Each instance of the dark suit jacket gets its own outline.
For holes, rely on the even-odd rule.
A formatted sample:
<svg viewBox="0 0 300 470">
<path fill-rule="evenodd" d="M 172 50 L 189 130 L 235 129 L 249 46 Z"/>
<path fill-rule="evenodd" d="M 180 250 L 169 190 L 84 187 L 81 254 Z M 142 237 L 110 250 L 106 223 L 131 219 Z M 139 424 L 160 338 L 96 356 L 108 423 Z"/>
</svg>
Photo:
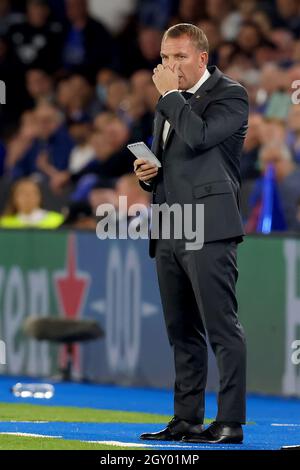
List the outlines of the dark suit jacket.
<svg viewBox="0 0 300 470">
<path fill-rule="evenodd" d="M 248 122 L 248 98 L 246 90 L 238 83 L 225 76 L 217 67 L 211 65 L 208 69 L 211 75 L 189 100 L 185 100 L 178 91 L 171 93 L 158 101 L 154 122 L 154 138 L 151 151 L 162 161 L 162 167 L 150 186 L 140 183 L 146 191 L 153 191 L 153 203 L 160 204 L 166 202 L 170 205 L 174 203 L 185 204 L 204 204 L 204 243 L 231 238 L 243 237 L 244 233 L 240 212 L 240 158 Z M 170 124 L 170 129 L 163 149 L 161 148 L 164 123 L 167 118 Z M 150 240 L 150 256 L 154 256 L 154 241 Z"/>
</svg>

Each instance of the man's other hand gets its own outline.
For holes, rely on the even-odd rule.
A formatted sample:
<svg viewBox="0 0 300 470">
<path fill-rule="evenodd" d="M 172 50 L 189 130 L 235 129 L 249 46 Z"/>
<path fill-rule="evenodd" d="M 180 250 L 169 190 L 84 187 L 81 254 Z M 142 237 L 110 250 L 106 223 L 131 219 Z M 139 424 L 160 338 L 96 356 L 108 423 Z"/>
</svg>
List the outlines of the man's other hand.
<svg viewBox="0 0 300 470">
<path fill-rule="evenodd" d="M 139 180 L 145 182 L 149 182 L 156 176 L 158 172 L 158 168 L 156 164 L 151 163 L 146 160 L 142 159 L 136 159 L 134 163 L 134 171 Z"/>
</svg>

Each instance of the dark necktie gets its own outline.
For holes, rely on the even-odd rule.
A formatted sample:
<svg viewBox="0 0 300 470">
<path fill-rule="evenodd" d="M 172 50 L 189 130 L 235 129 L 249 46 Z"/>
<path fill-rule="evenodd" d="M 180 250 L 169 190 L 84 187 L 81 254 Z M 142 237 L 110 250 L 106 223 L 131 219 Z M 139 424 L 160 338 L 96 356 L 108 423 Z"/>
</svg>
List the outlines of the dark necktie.
<svg viewBox="0 0 300 470">
<path fill-rule="evenodd" d="M 182 93 L 181 91 L 181 94 L 186 100 L 190 98 L 192 98 L 190 97 L 194 94 L 187 91 L 183 91 Z"/>
</svg>

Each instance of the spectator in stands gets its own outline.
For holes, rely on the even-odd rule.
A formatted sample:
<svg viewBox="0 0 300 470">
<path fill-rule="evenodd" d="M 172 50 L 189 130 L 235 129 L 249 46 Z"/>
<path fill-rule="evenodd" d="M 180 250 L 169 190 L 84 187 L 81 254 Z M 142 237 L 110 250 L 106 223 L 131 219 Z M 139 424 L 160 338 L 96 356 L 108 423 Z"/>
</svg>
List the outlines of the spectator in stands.
<svg viewBox="0 0 300 470">
<path fill-rule="evenodd" d="M 91 129 L 91 124 L 89 120 L 82 119 L 81 121 L 76 121 L 69 124 L 69 132 L 72 138 L 76 144 L 71 153 L 68 168 L 71 175 L 79 173 L 82 169 L 86 167 L 94 158 L 95 154 L 94 150 L 90 143 Z"/>
<path fill-rule="evenodd" d="M 135 224 L 135 231 L 140 234 L 142 233 L 148 236 L 148 231 L 150 216 L 150 194 L 142 190 L 134 175 L 123 175 L 117 182 L 115 190 L 116 196 L 116 211 L 119 227 L 124 224 L 126 226 L 130 223 L 131 229 Z M 144 208 L 136 213 L 138 209 L 136 206 L 134 211 L 134 205 L 137 204 Z M 126 197 L 126 204 L 124 204 L 124 197 Z M 97 207 L 94 207 L 94 211 L 96 212 Z"/>
<path fill-rule="evenodd" d="M 38 134 L 38 128 L 35 111 L 28 111 L 23 113 L 21 117 L 21 121 L 19 129 L 8 138 L 7 142 L 5 167 L 8 172 L 12 172 L 15 166 L 31 148 L 35 139 L 37 138 Z"/>
<path fill-rule="evenodd" d="M 144 206 L 147 212 L 148 218 L 150 215 L 150 195 L 144 191 L 141 190 L 141 188 L 133 174 L 125 174 L 118 179 L 114 188 L 99 191 L 92 191 L 89 200 L 92 208 L 92 212 L 95 213 L 99 204 L 108 203 L 113 205 L 117 210 L 117 216 L 119 221 L 124 220 L 127 224 L 129 214 L 128 211 L 124 212 L 124 209 L 128 209 L 135 204 L 140 204 Z M 120 204 L 120 196 L 126 196 L 126 205 Z"/>
<path fill-rule="evenodd" d="M 177 14 L 171 20 L 170 25 L 174 24 L 183 23 L 192 23 L 196 24 L 198 22 L 203 18 L 206 17 L 206 2 L 200 2 L 197 0 L 180 0 L 179 2 Z"/>
<path fill-rule="evenodd" d="M 267 104 L 265 108 L 264 113 L 265 117 L 272 119 L 276 119 L 286 121 L 292 102 L 291 97 L 291 84 L 285 71 L 281 69 L 273 80 L 276 82 L 276 90 L 272 92 L 270 96 Z"/>
<path fill-rule="evenodd" d="M 39 103 L 44 101 L 49 103 L 54 102 L 55 97 L 54 92 L 53 81 L 51 76 L 43 70 L 39 69 L 31 69 L 26 72 L 26 87 L 31 103 L 30 102 L 32 108 L 37 106 Z"/>
<path fill-rule="evenodd" d="M 139 68 L 147 68 L 151 70 L 153 65 L 158 58 L 160 58 L 160 45 L 162 37 L 162 31 L 152 28 L 147 27 L 142 25 L 139 29 L 138 34 L 138 42 L 142 57 Z M 143 63 L 144 61 L 145 67 L 142 67 Z"/>
<path fill-rule="evenodd" d="M 201 29 L 202 29 L 206 36 L 208 40 L 209 46 L 209 65 L 215 65 L 218 61 L 218 52 L 222 39 L 220 30 L 219 25 L 210 19 L 206 18 L 201 20 L 197 25 Z"/>
<path fill-rule="evenodd" d="M 280 75 L 281 71 L 280 67 L 276 64 L 272 63 L 267 63 L 261 68 L 260 75 L 260 86 L 258 87 L 256 100 L 257 104 L 257 111 L 263 114 L 268 105 L 269 100 L 272 94 L 277 91 L 279 87 L 278 76 Z"/>
<path fill-rule="evenodd" d="M 174 0 L 156 0 L 154 3 L 153 0 L 138 0 L 137 5 L 137 11 L 139 23 L 162 30 L 165 29 L 174 10 Z"/>
<path fill-rule="evenodd" d="M 94 150 L 95 159 L 82 170 L 77 176 L 77 185 L 76 190 L 71 197 L 73 201 L 83 200 L 88 198 L 93 189 L 95 198 L 99 197 L 103 203 L 103 190 L 114 189 L 118 178 L 125 174 L 132 173 L 133 160 L 126 146 L 130 139 L 130 131 L 127 125 L 119 118 L 116 116 L 107 115 L 101 124 L 101 131 L 94 131 L 91 137 L 90 142 Z"/>
<path fill-rule="evenodd" d="M 60 171 L 55 180 L 56 188 L 56 192 L 60 192 L 67 186 L 72 187 L 72 183 L 78 180 L 80 174 L 95 158 L 95 153 L 93 148 L 90 143 L 91 125 L 88 120 L 82 119 L 83 120 L 69 123 L 69 131 L 70 135 L 73 140 L 75 145 L 70 154 L 68 166 L 65 170 Z"/>
<path fill-rule="evenodd" d="M 241 162 L 241 170 L 245 191 L 242 199 L 247 201 L 247 196 L 260 172 L 258 155 L 261 147 L 274 142 L 288 146 L 296 163 L 300 163 L 300 116 L 297 105 L 292 105 L 292 83 L 300 78 L 300 42 L 299 38 L 300 12 L 299 0 L 278 0 L 270 2 L 255 0 L 177 0 L 137 1 L 135 13 L 128 17 L 127 25 L 118 37 L 118 54 L 115 49 L 115 41 L 103 25 L 90 16 L 91 9 L 88 0 L 30 0 L 26 2 L 2 0 L 0 4 L 0 70 L 7 87 L 7 106 L 0 106 L 0 173 L 11 174 L 16 178 L 36 173 L 49 185 L 49 192 L 62 192 L 57 199 L 62 200 L 75 185 L 75 195 L 88 201 L 92 194 L 98 200 L 107 191 L 105 198 L 109 199 L 108 192 L 112 190 L 115 199 L 117 181 L 122 175 L 130 173 L 132 158 L 126 149 L 126 142 L 143 140 L 151 147 L 153 117 L 159 96 L 152 80 L 153 67 L 160 61 L 161 30 L 175 21 L 196 22 L 210 38 L 210 59 L 225 73 L 245 86 L 249 94 L 250 110 L 249 129 Z M 47 111 L 40 112 L 42 103 L 48 104 Z M 108 130 L 117 129 L 114 138 Z"/>
<path fill-rule="evenodd" d="M 79 96 L 81 100 L 82 105 L 79 116 L 79 120 L 85 117 L 91 121 L 95 118 L 94 117 L 102 111 L 104 107 L 100 101 L 96 93 L 94 88 L 85 76 L 76 74 L 70 77 L 69 83 L 73 93 L 73 96 Z"/>
<path fill-rule="evenodd" d="M 221 13 L 219 13 L 221 20 L 221 29 L 223 37 L 227 40 L 235 41 L 238 35 L 242 24 L 246 22 L 253 21 L 260 25 L 261 23 L 254 21 L 256 9 L 258 8 L 258 4 L 257 0 L 236 0 L 233 2 L 227 1 L 227 8 L 234 7 L 232 6 L 236 7 L 230 11 L 226 15 L 226 10 L 223 20 L 221 17 Z M 210 3 L 215 3 L 215 8 L 217 11 L 218 4 L 218 0 L 214 0 Z M 221 9 L 221 12 L 225 10 L 224 5 Z M 265 31 L 264 27 L 259 29 L 262 31 Z"/>
<path fill-rule="evenodd" d="M 131 137 L 134 141 L 143 141 L 148 142 L 152 135 L 153 119 L 152 113 L 148 112 L 146 107 L 146 103 L 144 99 L 138 94 L 133 92 L 128 94 L 120 104 L 119 112 L 118 114 L 121 118 L 127 125 L 130 129 Z"/>
<path fill-rule="evenodd" d="M 107 90 L 106 102 L 105 103 L 107 110 L 117 113 L 119 109 L 121 102 L 125 99 L 128 94 L 130 89 L 129 84 L 126 80 L 122 79 L 117 79 L 108 85 Z"/>
<path fill-rule="evenodd" d="M 99 18 L 101 21 L 105 22 L 106 26 L 111 31 L 114 36 L 120 32 L 127 25 L 127 19 L 133 17 L 135 14 L 137 6 L 135 0 L 110 1 L 89 0 L 89 11 L 95 19 Z M 153 0 L 149 1 L 153 4 Z M 168 0 L 166 1 L 170 2 L 173 0 Z M 146 0 L 142 0 L 144 4 L 145 1 Z M 158 2 L 156 0 L 154 3 Z"/>
<path fill-rule="evenodd" d="M 159 94 L 153 83 L 151 72 L 146 70 L 141 69 L 141 70 L 134 73 L 130 79 L 131 93 L 128 100 L 125 99 L 126 106 L 130 124 L 131 125 L 132 141 L 144 141 L 151 148 L 152 139 L 153 119 L 154 118 L 155 108 L 159 98 Z"/>
<path fill-rule="evenodd" d="M 104 139 L 108 142 L 113 153 L 119 152 L 123 152 L 123 150 L 129 142 L 130 138 L 130 129 L 123 120 L 116 116 L 116 117 L 107 123 L 103 130 L 103 135 Z M 130 153 L 128 153 L 126 148 L 126 152 L 130 157 Z M 100 152 L 100 161 L 101 159 L 101 150 Z M 130 172 L 133 172 L 132 168 Z"/>
<path fill-rule="evenodd" d="M 62 215 L 56 212 L 46 210 L 42 208 L 42 198 L 40 189 L 37 183 L 30 179 L 21 179 L 12 186 L 10 195 L 4 215 L 0 219 L 0 227 L 13 229 L 26 227 L 44 229 L 54 229 L 58 227 L 62 224 L 64 219 Z"/>
<path fill-rule="evenodd" d="M 278 16 L 277 20 L 280 26 L 284 28 L 289 31 L 292 31 L 295 37 L 299 37 L 300 31 L 300 23 L 299 6 L 299 2 L 296 0 L 276 0 L 276 4 Z"/>
<path fill-rule="evenodd" d="M 46 103 L 41 103 L 34 112 L 37 128 L 37 135 L 28 151 L 19 159 L 12 171 L 13 178 L 18 178 L 31 175 L 34 173 L 39 173 L 49 179 L 50 187 L 55 191 L 60 185 L 60 173 L 68 168 L 70 154 L 74 144 L 64 124 L 63 117 L 57 108 L 53 105 Z"/>
<path fill-rule="evenodd" d="M 104 106 L 100 101 L 93 87 L 89 82 L 87 78 L 79 74 L 75 74 L 59 83 L 58 102 L 64 112 L 67 119 L 73 122 L 76 121 L 82 121 L 83 119 L 92 121 L 97 114 L 102 111 Z"/>
<path fill-rule="evenodd" d="M 260 136 L 260 140 L 261 146 L 269 144 L 275 142 L 280 144 L 284 144 L 286 139 L 286 126 L 283 120 L 276 119 L 272 119 L 264 118 L 259 128 Z"/>
<path fill-rule="evenodd" d="M 262 34 L 258 26 L 253 22 L 249 21 L 242 24 L 239 31 L 237 38 L 237 44 L 240 49 L 243 53 L 247 55 L 252 56 L 256 49 L 262 45 L 264 41 Z"/>
<path fill-rule="evenodd" d="M 103 133 L 104 129 L 106 125 L 114 120 L 116 115 L 111 111 L 101 112 L 98 116 L 97 115 L 93 122 L 93 130 L 96 132 Z"/>
<path fill-rule="evenodd" d="M 128 174 L 119 178 L 117 182 L 115 190 L 118 200 L 119 217 L 127 216 L 129 214 L 123 214 L 122 211 L 123 208 L 119 205 L 119 200 L 120 196 L 127 196 L 127 208 L 135 204 L 141 204 L 146 207 L 150 207 L 150 194 L 145 192 L 146 191 L 141 190 L 141 187 L 133 174 Z"/>
<path fill-rule="evenodd" d="M 228 0 L 206 0 L 206 12 L 208 17 L 219 25 L 223 38 L 230 41 L 235 39 L 239 29 L 240 21 L 239 15 L 231 16 L 232 13 L 237 13 L 233 11 L 233 6 L 232 1 Z"/>
<path fill-rule="evenodd" d="M 300 111 L 299 104 L 293 104 L 290 109 L 287 124 L 287 142 L 294 156 L 295 161 L 300 165 Z"/>
<path fill-rule="evenodd" d="M 72 120 L 72 116 L 76 113 L 76 110 L 80 107 L 80 103 L 76 96 L 74 96 L 71 88 L 69 85 L 69 78 L 64 78 L 59 81 L 57 85 L 56 94 L 56 103 L 59 108 L 64 115 L 66 120 Z"/>
<path fill-rule="evenodd" d="M 263 123 L 263 117 L 259 114 L 253 114 L 249 116 L 249 117 L 247 134 L 244 143 L 243 151 L 241 161 L 241 176 L 243 180 L 251 179 L 255 179 L 260 176 L 260 171 L 258 163 L 258 156 L 261 143 L 261 127 Z"/>
<path fill-rule="evenodd" d="M 110 84 L 114 81 L 117 80 L 118 76 L 113 70 L 107 68 L 103 68 L 97 73 L 96 82 L 96 94 L 100 103 L 104 108 L 106 103 L 107 95 L 107 89 Z"/>
<path fill-rule="evenodd" d="M 226 69 L 232 65 L 232 59 L 237 51 L 237 47 L 235 43 L 230 41 L 222 41 L 218 49 L 218 67 L 223 71 L 228 70 Z"/>
<path fill-rule="evenodd" d="M 69 133 L 75 146 L 71 151 L 69 159 L 68 167 L 59 171 L 50 170 L 50 180 L 49 184 L 53 194 L 58 196 L 63 194 L 63 190 L 71 191 L 75 183 L 80 177 L 85 170 L 87 166 L 95 160 L 95 153 L 93 148 L 90 144 L 90 140 L 91 126 L 89 121 L 81 120 L 83 121 L 76 121 L 72 123 L 69 123 Z M 48 167 L 48 161 L 46 161 Z"/>
<path fill-rule="evenodd" d="M 258 93 L 260 86 L 260 74 L 258 70 L 254 68 L 247 69 L 245 70 L 235 65 L 234 66 L 225 68 L 224 73 L 229 76 L 229 77 L 238 81 L 247 89 L 249 100 L 250 113 L 253 112 L 254 114 L 260 111 L 258 104 Z"/>
<path fill-rule="evenodd" d="M 150 26 L 139 25 L 137 29 L 137 34 L 132 40 L 125 44 L 120 43 L 120 55 L 122 60 L 121 69 L 122 75 L 128 77 L 138 70 L 142 69 L 153 70 L 156 64 L 161 61 L 160 56 L 160 47 L 162 35 L 162 31 Z"/>
<path fill-rule="evenodd" d="M 294 42 L 295 40 L 292 32 L 282 29 L 277 28 L 268 32 L 268 37 L 276 47 L 277 52 L 276 55 L 276 60 L 280 65 L 282 67 L 290 67 L 293 63 L 293 54 Z"/>
<path fill-rule="evenodd" d="M 24 20 L 24 16 L 23 14 L 18 12 L 14 12 L 12 9 L 11 1 L 9 0 L 1 0 L 0 5 L 0 36 L 2 36 L 6 35 L 12 26 L 18 24 L 22 23 Z"/>
<path fill-rule="evenodd" d="M 268 63 L 274 63 L 278 61 L 278 57 L 280 53 L 279 49 L 277 48 L 276 44 L 271 41 L 267 40 L 264 40 L 254 49 L 252 57 L 253 59 L 253 63 L 255 66 L 256 70 L 258 70 Z"/>
<path fill-rule="evenodd" d="M 273 141 L 269 141 L 269 143 L 262 147 L 259 154 L 259 161 L 262 174 L 265 172 L 269 165 L 273 165 L 282 208 L 288 230 L 292 231 L 296 231 L 300 228 L 298 218 L 298 203 L 300 199 L 300 167 L 293 161 L 293 157 L 288 147 L 280 142 Z M 254 190 L 254 194 L 252 195 L 252 199 L 255 205 L 249 218 L 250 219 L 258 215 L 257 208 L 261 203 L 262 193 L 262 180 L 260 180 Z M 257 224 L 248 221 L 248 225 L 253 227 Z"/>
<path fill-rule="evenodd" d="M 59 22 L 50 20 L 50 11 L 46 0 L 27 0 L 27 15 L 26 19 L 23 23 L 11 27 L 9 34 L 11 45 L 18 60 L 25 70 L 29 68 L 39 68 L 43 70 L 47 70 L 53 72 L 59 68 L 60 64 L 60 56 L 62 36 L 63 31 L 62 26 Z"/>
<path fill-rule="evenodd" d="M 66 32 L 65 41 L 63 47 L 63 63 L 66 69 L 75 72 L 84 72 L 92 78 L 94 78 L 99 68 L 106 67 L 115 69 L 118 65 L 118 59 L 113 38 L 103 25 L 89 16 L 87 0 L 65 0 L 66 14 L 68 21 L 68 26 Z"/>
<path fill-rule="evenodd" d="M 148 110 L 154 115 L 156 106 L 159 98 L 159 94 L 154 84 L 152 83 L 149 84 L 145 86 L 144 95 L 144 99 Z"/>
<path fill-rule="evenodd" d="M 152 83 L 152 72 L 148 70 L 142 69 L 141 69 L 132 74 L 130 81 L 131 91 L 136 94 L 140 97 L 142 98 L 144 96 L 145 88 L 147 85 Z"/>
<path fill-rule="evenodd" d="M 264 36 L 265 37 L 270 37 L 270 34 L 272 30 L 272 22 L 270 17 L 267 13 L 267 12 L 261 9 L 257 9 L 252 12 L 250 19 L 259 27 L 260 31 Z"/>
</svg>

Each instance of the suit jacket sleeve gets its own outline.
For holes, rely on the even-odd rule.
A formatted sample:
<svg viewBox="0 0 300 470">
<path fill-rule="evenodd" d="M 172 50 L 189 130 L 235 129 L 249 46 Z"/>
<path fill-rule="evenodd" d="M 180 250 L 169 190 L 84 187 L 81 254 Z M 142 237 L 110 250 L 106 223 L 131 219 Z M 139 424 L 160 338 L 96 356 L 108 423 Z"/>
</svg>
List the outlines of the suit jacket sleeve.
<svg viewBox="0 0 300 470">
<path fill-rule="evenodd" d="M 174 92 L 169 94 L 159 101 L 157 108 L 171 124 L 174 128 L 177 135 L 188 145 L 195 151 L 208 149 L 221 143 L 232 135 L 247 121 L 248 115 L 248 98 L 247 93 L 243 87 L 239 85 L 231 85 L 224 89 L 223 93 L 216 97 L 208 106 L 202 116 L 198 115 L 192 108 L 190 104 L 182 97 L 180 93 Z"/>
</svg>

